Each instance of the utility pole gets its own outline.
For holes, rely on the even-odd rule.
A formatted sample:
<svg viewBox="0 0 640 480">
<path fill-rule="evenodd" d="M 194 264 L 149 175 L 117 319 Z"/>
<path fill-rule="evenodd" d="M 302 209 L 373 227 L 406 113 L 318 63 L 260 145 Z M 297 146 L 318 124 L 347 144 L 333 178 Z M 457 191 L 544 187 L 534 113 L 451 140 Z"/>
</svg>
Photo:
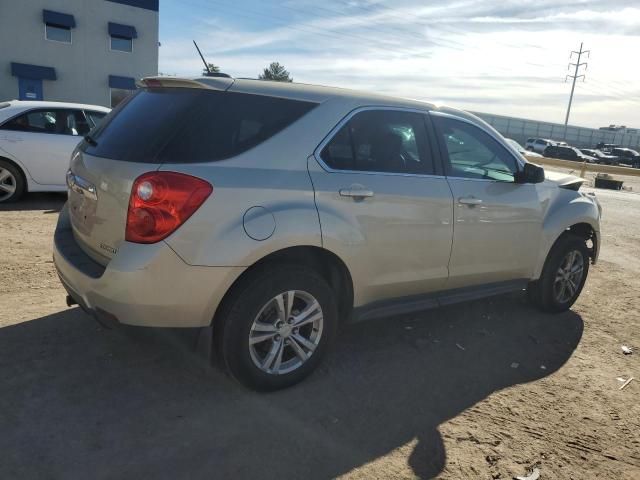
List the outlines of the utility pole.
<svg viewBox="0 0 640 480">
<path fill-rule="evenodd" d="M 570 70 L 572 66 L 576 68 L 573 75 L 566 75 L 565 80 L 565 84 L 568 78 L 572 78 L 572 85 L 565 121 L 565 136 L 566 134 L 566 128 L 568 123 L 575 87 L 576 80 L 579 78 L 586 79 L 584 74 L 577 75 L 581 66 L 585 66 L 585 71 L 587 67 L 587 62 L 580 63 L 582 55 L 587 54 L 587 58 L 589 58 L 590 50 L 583 50 L 583 44 L 581 41 L 580 50 L 578 51 L 572 51 L 568 60 L 572 60 L 574 54 L 577 54 L 577 63 L 569 63 L 568 70 Z"/>
</svg>

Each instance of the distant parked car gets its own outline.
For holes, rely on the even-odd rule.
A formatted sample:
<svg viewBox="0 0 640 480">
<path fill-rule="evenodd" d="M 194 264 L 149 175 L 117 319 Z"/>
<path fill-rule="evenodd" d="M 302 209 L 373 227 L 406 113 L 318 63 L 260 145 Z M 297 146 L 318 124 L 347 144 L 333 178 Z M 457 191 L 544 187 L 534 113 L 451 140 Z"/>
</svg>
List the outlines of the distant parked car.
<svg viewBox="0 0 640 480">
<path fill-rule="evenodd" d="M 543 155 L 538 154 L 538 153 L 526 150 L 525 148 L 516 141 L 510 138 L 506 138 L 505 140 L 515 149 L 521 154 L 530 158 L 532 158 L 536 157 L 543 158 Z"/>
<path fill-rule="evenodd" d="M 581 162 L 596 163 L 596 158 L 586 155 L 578 149 L 574 147 L 559 145 L 553 145 L 546 148 L 543 153 L 544 156 L 554 158 Z"/>
<path fill-rule="evenodd" d="M 9 102 L 0 103 L 0 203 L 18 200 L 26 191 L 67 191 L 66 176 L 72 151 L 83 138 L 110 110 L 106 107 L 70 103 L 14 100 Z"/>
<path fill-rule="evenodd" d="M 609 144 L 602 142 L 600 142 L 594 147 L 608 154 L 615 148 L 619 148 L 620 146 L 616 144 Z"/>
<path fill-rule="evenodd" d="M 599 164 L 612 165 L 617 165 L 619 162 L 619 158 L 614 155 L 609 155 L 598 149 L 579 149 L 582 153 L 588 156 L 594 157 Z"/>
<path fill-rule="evenodd" d="M 549 146 L 552 146 L 558 143 L 554 141 L 549 139 L 542 139 L 528 139 L 526 143 L 526 148 L 527 150 L 543 154 L 544 150 Z"/>
<path fill-rule="evenodd" d="M 636 168 L 640 168 L 640 153 L 634 150 L 627 148 L 614 148 L 611 153 L 619 158 L 620 163 L 628 164 Z"/>
</svg>

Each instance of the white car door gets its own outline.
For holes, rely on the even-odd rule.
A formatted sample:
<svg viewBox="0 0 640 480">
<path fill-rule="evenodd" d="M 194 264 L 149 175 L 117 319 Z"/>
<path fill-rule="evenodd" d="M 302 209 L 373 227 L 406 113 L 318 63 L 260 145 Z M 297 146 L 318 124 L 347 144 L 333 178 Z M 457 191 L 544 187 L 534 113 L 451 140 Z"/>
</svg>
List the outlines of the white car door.
<svg viewBox="0 0 640 480">
<path fill-rule="evenodd" d="M 2 127 L 0 135 L 4 149 L 24 165 L 32 179 L 40 185 L 55 186 L 64 186 L 66 172 L 68 168 L 72 151 L 81 140 L 87 128 L 82 111 L 67 109 L 45 108 L 31 110 L 13 119 Z"/>
</svg>

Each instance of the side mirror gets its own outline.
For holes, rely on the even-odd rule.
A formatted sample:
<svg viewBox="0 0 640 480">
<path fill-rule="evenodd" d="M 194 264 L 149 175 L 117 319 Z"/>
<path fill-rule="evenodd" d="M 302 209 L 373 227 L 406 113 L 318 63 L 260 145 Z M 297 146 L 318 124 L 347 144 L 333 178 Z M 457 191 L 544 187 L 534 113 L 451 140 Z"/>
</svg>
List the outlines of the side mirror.
<svg viewBox="0 0 640 480">
<path fill-rule="evenodd" d="M 514 179 L 515 183 L 524 184 L 529 184 L 542 183 L 545 179 L 545 173 L 543 168 L 539 166 L 532 163 L 526 162 L 523 169 L 515 174 Z"/>
</svg>

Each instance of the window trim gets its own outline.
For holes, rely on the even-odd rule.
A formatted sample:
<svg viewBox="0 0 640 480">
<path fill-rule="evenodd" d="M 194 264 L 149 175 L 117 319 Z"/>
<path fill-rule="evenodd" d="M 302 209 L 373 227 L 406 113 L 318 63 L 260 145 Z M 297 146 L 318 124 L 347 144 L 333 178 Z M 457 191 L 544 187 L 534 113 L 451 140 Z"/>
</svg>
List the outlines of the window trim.
<svg viewBox="0 0 640 480">
<path fill-rule="evenodd" d="M 56 25 L 44 23 L 44 37 L 45 41 L 53 42 L 55 43 L 67 45 L 73 45 L 73 28 L 69 28 L 61 27 Z M 47 36 L 47 26 L 51 26 L 55 28 L 64 29 L 68 29 L 70 33 L 70 41 L 68 42 L 57 40 L 49 39 Z"/>
<path fill-rule="evenodd" d="M 477 128 L 487 134 L 492 138 L 510 154 L 514 159 L 519 170 L 522 171 L 526 162 L 519 154 L 515 154 L 513 149 L 502 139 L 494 132 L 488 129 L 484 126 L 463 117 L 444 112 L 434 111 L 430 111 L 428 114 L 433 116 L 446 118 L 462 122 Z M 500 180 L 475 178 L 452 176 L 446 175 L 447 169 L 447 165 L 449 161 L 446 149 L 443 152 L 444 145 L 440 135 L 438 134 L 436 125 L 434 123 L 433 127 L 436 131 L 437 140 L 446 178 L 452 179 L 481 182 L 504 183 L 515 183 L 510 181 Z"/>
<path fill-rule="evenodd" d="M 325 163 L 321 156 L 321 153 L 325 146 L 332 141 L 335 136 L 342 128 L 347 123 L 357 114 L 366 111 L 395 111 L 420 114 L 424 117 L 423 122 L 427 141 L 431 144 L 433 140 L 430 133 L 430 125 L 427 124 L 429 111 L 428 109 L 421 109 L 405 107 L 383 106 L 372 106 L 361 106 L 352 110 L 335 125 L 323 139 L 313 152 L 313 156 L 320 165 L 322 169 L 330 173 L 349 174 L 379 175 L 392 176 L 435 178 L 445 178 L 444 174 L 422 174 L 395 172 L 369 171 L 359 170 L 336 169 L 332 168 Z M 438 153 L 434 151 L 433 145 L 427 145 L 429 152 L 433 156 L 434 170 L 438 170 L 437 164 L 440 160 Z"/>
</svg>

